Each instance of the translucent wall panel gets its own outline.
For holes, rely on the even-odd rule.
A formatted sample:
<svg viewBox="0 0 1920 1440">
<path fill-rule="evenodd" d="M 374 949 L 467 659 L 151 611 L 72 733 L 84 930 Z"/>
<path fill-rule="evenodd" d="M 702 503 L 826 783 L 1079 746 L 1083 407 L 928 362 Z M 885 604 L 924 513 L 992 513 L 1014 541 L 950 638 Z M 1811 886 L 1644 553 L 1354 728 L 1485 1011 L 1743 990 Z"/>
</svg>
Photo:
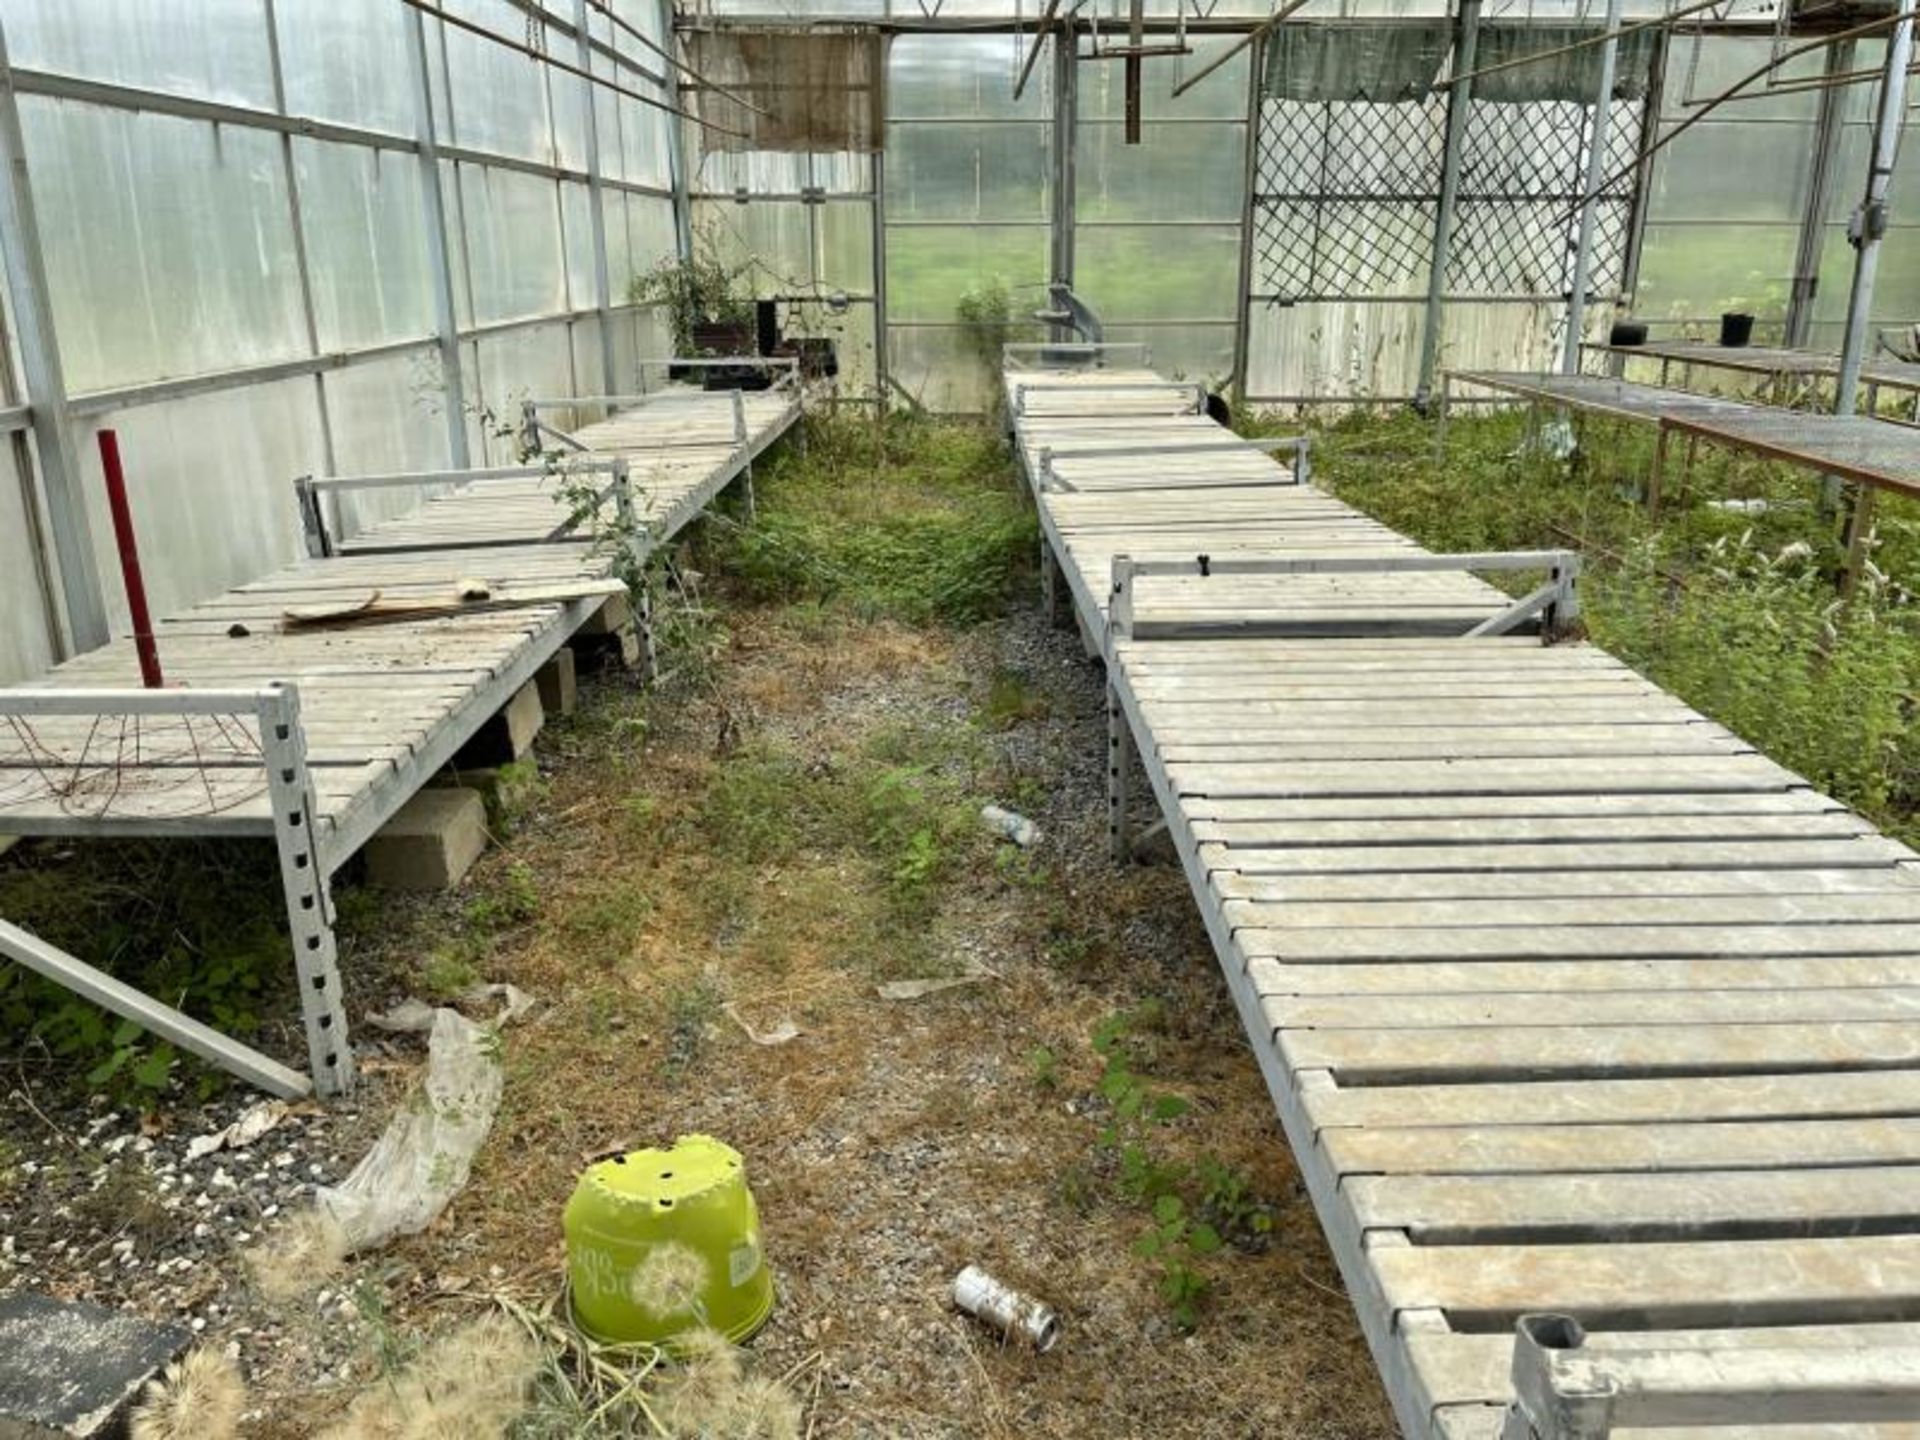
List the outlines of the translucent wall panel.
<svg viewBox="0 0 1920 1440">
<path fill-rule="evenodd" d="M 265 13 L 259 0 L 5 0 L 0 10 L 12 63 L 120 84 L 271 109 L 273 96 Z"/>
<path fill-rule="evenodd" d="M 99 418 L 98 426 L 116 428 L 131 481 L 129 498 L 141 544 L 142 568 L 153 610 L 163 615 L 288 563 L 304 552 L 291 484 L 295 476 L 319 471 L 322 455 L 313 380 L 298 378 L 132 409 Z M 75 427 L 98 565 L 114 630 L 125 634 L 125 607 L 92 426 Z"/>
<path fill-rule="evenodd" d="M 590 90 L 601 88 L 568 73 L 552 69 L 546 76 L 552 125 L 555 164 L 582 171 L 588 169 L 587 119 L 592 105 Z M 570 65 L 578 64 L 577 39 L 550 25 L 544 28 L 548 53 Z M 618 83 L 626 83 L 610 59 L 595 52 L 589 62 L 589 69 Z M 610 131 L 600 142 L 605 149 L 618 151 L 618 134 Z M 605 19 L 589 11 L 589 32 L 598 33 L 594 21 L 604 28 Z M 602 175 L 611 174 L 611 166 L 603 158 Z M 564 9 L 569 21 L 573 17 L 570 5 Z"/>
<path fill-rule="evenodd" d="M 444 26 L 445 74 L 452 92 L 450 139 L 459 145 L 541 161 L 553 159 L 546 89 L 546 67 L 522 53 L 450 26 Z M 524 40 L 527 29 L 526 13 L 508 0 L 462 0 L 448 9 L 494 32 Z"/>
<path fill-rule="evenodd" d="M 742 206 L 727 202 L 706 202 L 695 206 L 696 243 L 710 247 L 730 267 L 748 267 L 737 284 L 759 296 L 800 292 L 810 287 L 813 272 L 811 208 L 796 201 L 758 200 Z"/>
<path fill-rule="evenodd" d="M 954 327 L 915 326 L 892 326 L 890 335 L 889 368 L 891 379 L 925 406 L 937 412 L 984 413 L 990 409 L 997 392 L 997 361 L 991 364 L 980 357 L 964 331 Z"/>
<path fill-rule="evenodd" d="M 1106 320 L 1229 319 L 1238 309 L 1239 226 L 1081 226 L 1076 233 L 1074 290 Z"/>
<path fill-rule="evenodd" d="M 12 443 L 0 444 L 0 575 L 5 581 L 0 587 L 0 685 L 30 677 L 47 668 L 53 661 L 53 623 L 45 577 L 37 552 L 37 539 L 27 482 L 15 463 Z"/>
<path fill-rule="evenodd" d="M 57 330 L 70 389 L 84 391 L 287 358 L 306 350 L 289 205 L 279 138 L 269 133 L 23 96 L 20 105 L 39 210 Z"/>
<path fill-rule="evenodd" d="M 1115 220 L 1144 221 L 1216 221 L 1238 225 L 1244 189 L 1245 124 L 1146 125 L 1139 145 L 1126 145 L 1124 126 L 1101 124 L 1080 126 L 1075 187 L 1076 213 L 1081 222 Z"/>
<path fill-rule="evenodd" d="M 483 324 L 556 312 L 564 308 L 565 263 L 561 243 L 558 199 L 554 182 L 526 173 L 462 164 L 459 169 L 475 323 Z"/>
<path fill-rule="evenodd" d="M 1194 52 L 1189 56 L 1148 58 L 1142 62 L 1141 113 L 1146 120 L 1245 119 L 1249 98 L 1248 49 L 1244 47 L 1228 62 L 1177 98 L 1171 92 L 1184 76 L 1194 75 L 1236 42 L 1237 36 L 1188 36 Z M 1081 63 L 1078 75 L 1078 114 L 1082 123 L 1101 120 L 1122 121 L 1125 115 L 1124 66 L 1118 62 Z M 1125 44 L 1124 35 L 1102 34 L 1102 45 Z M 1089 42 L 1082 40 L 1082 54 L 1086 53 Z M 1156 44 L 1171 38 L 1156 36 Z"/>
<path fill-rule="evenodd" d="M 1030 34 L 974 35 L 901 34 L 892 39 L 888 57 L 888 105 L 890 119 L 939 118 L 1046 119 L 1051 113 L 1051 41 L 1047 41 L 1020 100 L 1013 99 L 1013 88 L 1031 39 Z"/>
<path fill-rule="evenodd" d="M 568 303 L 570 308 L 583 308 L 597 304 L 591 222 L 593 199 L 589 186 L 564 181 L 559 185 L 564 239 Z M 609 227 L 624 224 L 624 216 L 617 212 Z M 617 275 L 609 260 L 609 276 Z M 613 237 L 609 234 L 608 239 L 610 252 Z"/>
<path fill-rule="evenodd" d="M 609 271 L 614 298 L 623 299 L 629 295 L 633 280 L 678 253 L 678 235 L 672 201 L 645 196 L 609 196 Z"/>
<path fill-rule="evenodd" d="M 450 464 L 445 396 L 437 348 L 423 346 L 419 350 L 359 363 L 324 374 L 338 470 L 344 474 L 431 469 Z"/>
<path fill-rule="evenodd" d="M 887 134 L 886 179 L 888 220 L 1047 221 L 1051 205 L 1051 132 L 1048 123 L 982 123 L 936 121 L 890 124 Z"/>
<path fill-rule="evenodd" d="M 326 351 L 362 347 L 430 333 L 434 329 L 425 217 L 416 158 L 404 154 L 297 139 L 293 142 L 319 342 Z"/>
<path fill-rule="evenodd" d="M 274 0 L 287 107 L 291 113 L 407 135 L 415 132 L 414 77 L 409 67 L 407 8 L 391 0 Z"/>
<path fill-rule="evenodd" d="M 342 474 L 389 473 L 447 468 L 451 464 L 445 415 L 446 401 L 437 349 L 424 347 L 401 355 L 365 362 L 324 374 L 337 469 Z M 425 491 L 369 491 L 338 496 L 337 518 L 343 534 L 353 534 L 366 526 L 417 507 Z"/>
<path fill-rule="evenodd" d="M 477 393 L 485 409 L 510 426 L 517 417 L 521 400 L 534 396 L 555 396 L 576 394 L 567 324 L 556 324 L 480 338 L 478 344 Z M 512 464 L 516 447 L 512 438 L 490 433 L 486 436 L 486 464 Z"/>
<path fill-rule="evenodd" d="M 1784 224 L 1727 227 L 1702 224 L 1649 224 L 1646 230 L 1634 314 L 1649 321 L 1716 320 L 1724 310 L 1745 310 L 1765 319 L 1778 320 L 1784 316 L 1798 237 L 1798 225 Z"/>
<path fill-rule="evenodd" d="M 1037 305 L 1044 297 L 1051 234 L 1046 226 L 889 226 L 887 237 L 888 310 L 891 320 L 952 322 L 959 299 L 969 291 L 996 280 L 1013 292 L 1015 306 Z"/>
<path fill-rule="evenodd" d="M 865 194 L 872 188 L 872 170 L 869 157 L 862 155 L 815 155 L 766 152 L 715 152 L 699 154 L 692 178 L 692 190 L 703 194 L 734 195 L 743 189 L 751 196 L 774 195 L 797 195 L 804 188 L 817 187 L 831 194 Z"/>
<path fill-rule="evenodd" d="M 1818 97 L 1812 93 L 1769 95 L 1756 85 L 1748 99 L 1729 102 L 1665 147 L 1656 159 L 1633 309 L 1637 317 L 1661 324 L 1714 326 L 1725 309 L 1749 310 L 1765 323 L 1783 320 L 1791 286 L 1799 220 L 1807 204 Z M 1774 52 L 1771 37 L 1707 37 L 1671 40 L 1660 108 L 1669 126 L 1696 113 L 1689 101 L 1711 98 L 1766 63 Z M 1783 79 L 1818 75 L 1823 59 L 1817 52 L 1781 70 Z"/>
<path fill-rule="evenodd" d="M 1881 247 L 1873 295 L 1872 316 L 1876 326 L 1907 325 L 1920 318 L 1920 227 L 1896 225 L 1890 228 Z M 1815 321 L 1845 322 L 1856 256 L 1843 227 L 1831 226 L 1825 230 L 1820 269 L 1820 285 L 1815 298 L 1813 313 Z"/>
<path fill-rule="evenodd" d="M 873 213 L 871 203 L 862 201 L 831 201 L 813 208 L 816 228 L 816 285 L 829 291 L 840 290 L 852 295 L 868 295 L 872 293 L 875 259 L 873 251 Z"/>
<path fill-rule="evenodd" d="M 1234 359 L 1235 323 L 1230 322 L 1196 325 L 1106 325 L 1106 340 L 1116 343 L 1143 343 L 1149 347 L 1151 367 L 1160 373 L 1175 378 L 1205 382 L 1214 388 L 1224 388 L 1231 378 Z"/>
</svg>

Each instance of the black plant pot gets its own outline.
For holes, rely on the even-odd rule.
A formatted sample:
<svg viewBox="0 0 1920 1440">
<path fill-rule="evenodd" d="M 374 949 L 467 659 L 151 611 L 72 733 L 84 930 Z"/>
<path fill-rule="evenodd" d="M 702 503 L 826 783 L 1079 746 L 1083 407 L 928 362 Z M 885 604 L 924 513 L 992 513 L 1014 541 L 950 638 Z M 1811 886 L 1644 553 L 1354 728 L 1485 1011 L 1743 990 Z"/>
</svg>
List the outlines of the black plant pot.
<svg viewBox="0 0 1920 1440">
<path fill-rule="evenodd" d="M 1619 347 L 1631 347 L 1643 345 L 1648 337 L 1648 325 L 1644 322 L 1628 320 L 1614 321 L 1609 332 L 1609 344 Z"/>
<path fill-rule="evenodd" d="M 1722 315 L 1720 327 L 1720 344 L 1724 347 L 1743 347 L 1750 344 L 1755 317 L 1751 314 L 1739 312 L 1727 312 Z"/>
</svg>

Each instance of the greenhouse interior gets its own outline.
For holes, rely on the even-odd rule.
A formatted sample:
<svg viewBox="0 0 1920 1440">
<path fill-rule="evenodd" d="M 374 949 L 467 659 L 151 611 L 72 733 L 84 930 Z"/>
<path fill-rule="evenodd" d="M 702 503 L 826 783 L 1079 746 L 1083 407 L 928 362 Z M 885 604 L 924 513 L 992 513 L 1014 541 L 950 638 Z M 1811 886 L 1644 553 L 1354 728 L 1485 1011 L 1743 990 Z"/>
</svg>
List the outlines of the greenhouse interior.
<svg viewBox="0 0 1920 1440">
<path fill-rule="evenodd" d="M 0 1396 L 0 1434 L 84 1437 L 1255 1437 L 1598 1440 L 1609 1435 L 1904 1436 L 1920 1425 L 1920 233 L 1909 122 L 1919 8 L 1886 0 L 0 0 Z"/>
</svg>

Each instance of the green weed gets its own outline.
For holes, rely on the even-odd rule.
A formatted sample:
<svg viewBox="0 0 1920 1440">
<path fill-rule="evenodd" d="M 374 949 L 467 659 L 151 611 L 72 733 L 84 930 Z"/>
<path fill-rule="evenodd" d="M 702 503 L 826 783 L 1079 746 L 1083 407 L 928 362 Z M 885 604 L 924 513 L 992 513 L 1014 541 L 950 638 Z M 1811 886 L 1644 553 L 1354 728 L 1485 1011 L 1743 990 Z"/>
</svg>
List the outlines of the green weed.
<svg viewBox="0 0 1920 1440">
<path fill-rule="evenodd" d="M 848 606 L 857 614 L 920 624 L 931 622 L 972 623 L 998 615 L 1035 548 L 1033 515 L 1014 485 L 1004 444 L 987 426 L 895 414 L 880 422 L 839 419 L 809 421 L 807 447 L 787 447 L 759 479 L 760 515 L 754 525 L 716 524 L 707 537 L 716 554 L 710 566 L 749 598 L 767 602 L 827 602 Z"/>
<path fill-rule="evenodd" d="M 1149 1211 L 1152 1225 L 1133 1244 L 1134 1253 L 1155 1264 L 1157 1288 L 1177 1327 L 1188 1331 L 1196 1327 L 1209 1286 L 1203 1264 L 1231 1244 L 1245 1251 L 1263 1247 L 1273 1225 L 1272 1208 L 1255 1196 L 1249 1176 L 1209 1154 L 1191 1162 L 1168 1153 L 1162 1138 L 1164 1129 L 1190 1112 L 1189 1102 L 1179 1095 L 1153 1087 L 1137 1067 L 1152 1048 L 1150 1037 L 1165 1026 L 1165 1011 L 1158 1001 L 1149 1000 L 1129 1011 L 1115 1012 L 1097 1026 L 1091 1044 L 1103 1063 L 1097 1089 L 1109 1106 L 1109 1118 L 1098 1134 L 1097 1147 L 1112 1160 L 1112 1185 L 1120 1199 Z"/>
<path fill-rule="evenodd" d="M 264 1008 L 290 996 L 292 978 L 276 863 L 269 849 L 256 846 L 172 840 L 163 844 L 97 843 L 75 851 L 47 844 L 24 846 L 0 865 L 0 913 L 52 943 L 241 1039 L 257 1035 Z M 0 1023 L 16 1036 L 30 1036 L 91 1087 L 144 1109 L 180 1078 L 202 1097 L 223 1086 L 223 1076 L 20 966 L 0 968 Z"/>
</svg>

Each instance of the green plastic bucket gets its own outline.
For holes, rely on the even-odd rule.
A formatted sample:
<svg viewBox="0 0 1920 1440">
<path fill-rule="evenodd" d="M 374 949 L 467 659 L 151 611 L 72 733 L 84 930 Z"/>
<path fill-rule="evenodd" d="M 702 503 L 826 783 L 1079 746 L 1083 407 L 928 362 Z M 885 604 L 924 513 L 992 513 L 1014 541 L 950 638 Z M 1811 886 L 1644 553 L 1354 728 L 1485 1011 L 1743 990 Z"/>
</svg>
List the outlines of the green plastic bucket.
<svg viewBox="0 0 1920 1440">
<path fill-rule="evenodd" d="M 705 1135 L 688 1135 L 667 1149 L 644 1149 L 598 1162 L 586 1170 L 567 1206 L 563 1218 L 574 1320 L 585 1333 L 602 1342 L 665 1344 L 686 1330 L 705 1325 L 739 1343 L 758 1331 L 770 1314 L 774 1298 L 772 1277 L 764 1261 L 757 1208 L 746 1183 L 742 1158 L 733 1148 Z"/>
</svg>

